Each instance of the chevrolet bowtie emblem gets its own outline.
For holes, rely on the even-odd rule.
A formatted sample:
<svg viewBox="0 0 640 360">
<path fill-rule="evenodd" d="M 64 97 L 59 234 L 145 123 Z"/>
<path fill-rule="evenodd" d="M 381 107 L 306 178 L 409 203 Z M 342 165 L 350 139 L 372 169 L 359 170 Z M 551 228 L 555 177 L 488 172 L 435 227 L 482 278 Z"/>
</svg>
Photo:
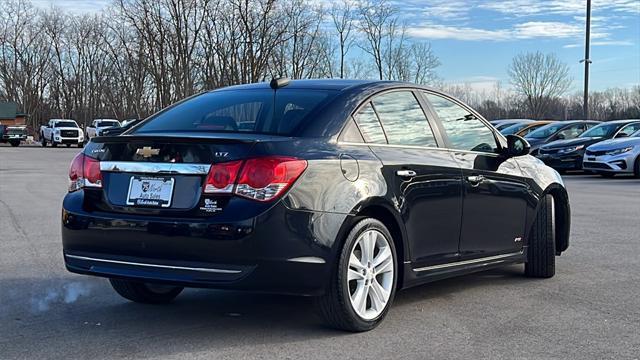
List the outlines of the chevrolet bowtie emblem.
<svg viewBox="0 0 640 360">
<path fill-rule="evenodd" d="M 160 150 L 161 149 L 154 149 L 150 147 L 145 146 L 145 147 L 137 149 L 136 154 L 136 155 L 140 155 L 144 157 L 144 158 L 148 158 L 154 155 L 158 155 Z"/>
</svg>

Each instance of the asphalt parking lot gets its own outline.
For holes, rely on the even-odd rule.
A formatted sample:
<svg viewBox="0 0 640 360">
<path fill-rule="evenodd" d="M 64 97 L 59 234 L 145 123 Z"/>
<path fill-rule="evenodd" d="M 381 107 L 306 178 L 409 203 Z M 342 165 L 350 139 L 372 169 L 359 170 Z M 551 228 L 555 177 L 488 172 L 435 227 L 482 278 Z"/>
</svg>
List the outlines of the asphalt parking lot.
<svg viewBox="0 0 640 360">
<path fill-rule="evenodd" d="M 573 208 L 571 247 L 557 261 L 557 275 L 548 281 L 523 278 L 521 265 L 438 282 L 398 293 L 394 306 L 383 324 L 370 333 L 348 334 L 325 328 L 314 314 L 311 300 L 304 298 L 207 290 L 186 290 L 173 304 L 165 306 L 145 306 L 126 302 L 113 291 L 106 280 L 67 273 L 63 265 L 60 236 L 60 202 L 66 191 L 68 166 L 78 148 L 0 147 L 0 359 L 108 358 L 269 359 L 428 359 L 484 358 L 495 359 L 638 359 L 640 353 L 640 179 L 626 178 L 605 179 L 587 175 L 569 175 L 565 177 Z"/>
</svg>

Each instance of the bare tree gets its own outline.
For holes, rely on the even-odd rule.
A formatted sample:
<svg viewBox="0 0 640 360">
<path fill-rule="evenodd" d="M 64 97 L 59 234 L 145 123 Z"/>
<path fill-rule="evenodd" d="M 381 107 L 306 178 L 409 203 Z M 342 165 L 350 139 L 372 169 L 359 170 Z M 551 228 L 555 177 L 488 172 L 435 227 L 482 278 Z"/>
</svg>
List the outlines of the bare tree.
<svg viewBox="0 0 640 360">
<path fill-rule="evenodd" d="M 350 0 L 343 0 L 340 2 L 335 2 L 330 10 L 330 15 L 334 26 L 339 38 L 339 68 L 340 66 L 339 75 L 340 79 L 345 77 L 345 59 L 353 43 L 352 32 L 354 25 L 354 11 Z"/>
<path fill-rule="evenodd" d="M 359 30 L 365 35 L 366 43 L 360 46 L 362 50 L 372 56 L 380 80 L 384 80 L 384 64 L 385 40 L 389 37 L 389 28 L 394 28 L 397 22 L 396 11 L 386 0 L 369 0 L 360 4 L 359 13 Z"/>
<path fill-rule="evenodd" d="M 543 118 L 552 100 L 564 94 L 570 88 L 572 80 L 569 74 L 569 69 L 567 65 L 559 60 L 555 54 L 544 54 L 540 52 L 532 53 L 520 54 L 515 57 L 508 69 L 508 73 L 515 90 L 525 97 L 530 113 L 533 118 Z"/>
</svg>

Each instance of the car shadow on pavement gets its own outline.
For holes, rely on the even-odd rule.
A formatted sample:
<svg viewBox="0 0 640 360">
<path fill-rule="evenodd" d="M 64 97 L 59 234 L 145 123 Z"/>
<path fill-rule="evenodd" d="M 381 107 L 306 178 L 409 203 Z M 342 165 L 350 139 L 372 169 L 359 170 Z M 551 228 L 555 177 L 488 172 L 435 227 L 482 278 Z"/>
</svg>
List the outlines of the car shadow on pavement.
<svg viewBox="0 0 640 360">
<path fill-rule="evenodd" d="M 187 289 L 170 305 L 146 305 L 131 303 L 119 297 L 104 279 L 78 277 L 74 276 L 54 279 L 0 279 L 0 288 L 12 290 L 0 296 L 0 318 L 0 348 L 6 357 L 47 358 L 63 355 L 67 357 L 96 358 L 144 355 L 150 357 L 174 355 L 189 352 L 209 351 L 215 349 L 230 351 L 245 346 L 264 346 L 275 349 L 281 344 L 330 338 L 342 338 L 351 334 L 327 328 L 315 314 L 312 299 L 303 297 L 198 289 Z M 500 286 L 525 281 L 520 266 L 499 269 L 431 283 L 399 292 L 388 320 L 393 319 L 395 312 L 411 311 L 416 303 L 425 302 L 427 312 L 429 301 L 487 285 Z M 104 353 L 104 344 L 115 342 L 120 345 Z M 385 331 L 386 321 L 378 331 Z"/>
</svg>

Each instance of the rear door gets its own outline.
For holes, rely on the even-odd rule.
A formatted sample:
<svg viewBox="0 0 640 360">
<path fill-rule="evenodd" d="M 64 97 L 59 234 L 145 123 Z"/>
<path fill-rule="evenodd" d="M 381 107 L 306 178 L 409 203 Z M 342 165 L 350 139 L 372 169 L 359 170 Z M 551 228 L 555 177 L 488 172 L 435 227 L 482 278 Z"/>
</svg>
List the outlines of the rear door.
<svg viewBox="0 0 640 360">
<path fill-rule="evenodd" d="M 522 249 L 525 222 L 528 187 L 515 160 L 498 155 L 500 147 L 495 132 L 469 109 L 452 99 L 433 93 L 423 92 L 438 118 L 452 155 L 462 169 L 464 199 L 459 252 L 463 258 L 476 258 L 503 253 L 516 252 Z"/>
<path fill-rule="evenodd" d="M 363 105 L 354 117 L 365 139 L 383 164 L 383 174 L 387 183 L 391 188 L 391 196 L 399 209 L 406 228 L 413 267 L 444 263 L 457 258 L 462 203 L 461 172 L 450 152 L 438 148 L 439 135 L 430 124 L 415 92 L 407 89 L 388 92 L 373 97 L 371 101 Z"/>
</svg>

